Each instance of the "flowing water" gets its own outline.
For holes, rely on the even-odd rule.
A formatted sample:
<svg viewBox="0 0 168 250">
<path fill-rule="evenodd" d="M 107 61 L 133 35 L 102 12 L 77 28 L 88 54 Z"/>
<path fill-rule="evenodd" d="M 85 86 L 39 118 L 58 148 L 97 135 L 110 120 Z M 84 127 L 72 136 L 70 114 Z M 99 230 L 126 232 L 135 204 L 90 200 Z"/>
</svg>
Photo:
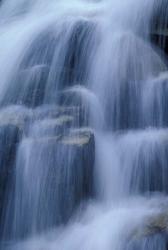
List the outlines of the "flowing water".
<svg viewBox="0 0 168 250">
<path fill-rule="evenodd" d="M 145 250 L 167 250 L 167 238 L 162 234 L 157 234 L 151 237 L 134 237 L 136 230 L 142 228 L 149 217 L 157 215 L 167 205 L 168 183 L 168 82 L 167 59 L 161 50 L 151 42 L 151 34 L 159 28 L 166 29 L 168 15 L 166 1 L 145 0 L 3 0 L 0 7 L 0 182 L 4 192 L 0 194 L 0 250 L 7 250 Z M 86 151 L 82 151 L 82 145 L 91 134 L 91 141 Z M 160 47 L 164 48 L 164 41 L 161 41 Z M 80 146 L 74 146 L 77 141 Z"/>
</svg>

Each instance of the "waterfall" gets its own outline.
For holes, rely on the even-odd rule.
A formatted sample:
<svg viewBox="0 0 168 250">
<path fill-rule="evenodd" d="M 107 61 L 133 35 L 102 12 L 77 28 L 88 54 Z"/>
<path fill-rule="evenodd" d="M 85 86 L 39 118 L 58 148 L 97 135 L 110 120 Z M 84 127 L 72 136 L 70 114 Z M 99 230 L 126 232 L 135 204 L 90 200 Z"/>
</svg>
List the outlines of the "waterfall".
<svg viewBox="0 0 168 250">
<path fill-rule="evenodd" d="M 145 0 L 14 0 L 2 0 L 0 6 L 0 177 L 0 250 L 136 250 L 166 250 L 168 245 L 167 231 L 168 223 L 168 115 L 167 107 L 168 99 L 167 38 L 168 18 L 166 1 Z"/>
</svg>

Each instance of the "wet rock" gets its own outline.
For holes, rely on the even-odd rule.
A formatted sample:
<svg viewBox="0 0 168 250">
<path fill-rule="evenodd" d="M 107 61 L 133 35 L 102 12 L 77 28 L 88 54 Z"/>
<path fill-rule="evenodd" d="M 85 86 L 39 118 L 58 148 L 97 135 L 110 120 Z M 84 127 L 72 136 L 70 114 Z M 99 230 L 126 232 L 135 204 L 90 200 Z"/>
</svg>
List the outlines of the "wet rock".
<svg viewBox="0 0 168 250">
<path fill-rule="evenodd" d="M 2 218 L 3 220 L 3 206 L 4 208 L 8 198 L 9 192 L 13 192 L 12 187 L 13 189 L 13 181 L 15 169 L 15 161 L 17 148 L 21 137 L 21 131 L 19 127 L 13 124 L 8 124 L 4 125 L 0 124 L 0 160 L 1 158 L 0 165 L 0 222 Z"/>
<path fill-rule="evenodd" d="M 92 46 L 92 42 L 94 38 L 95 25 L 93 22 L 84 20 L 82 19 L 74 23 L 70 23 L 66 21 L 62 24 L 62 30 L 59 29 L 56 24 L 52 25 L 41 32 L 37 36 L 34 40 L 29 47 L 27 52 L 22 61 L 20 67 L 21 69 L 25 69 L 39 65 L 46 65 L 50 68 L 50 72 L 47 85 L 45 89 L 46 99 L 46 103 L 55 103 L 56 98 L 59 90 L 69 87 L 75 84 L 75 82 L 79 82 L 83 85 L 86 81 L 86 77 L 88 69 L 87 66 L 87 62 L 90 57 L 90 52 L 89 48 Z"/>
<path fill-rule="evenodd" d="M 159 250 L 167 250 L 168 246 L 168 235 L 163 232 L 164 233 L 160 233 L 144 237 L 143 238 L 134 240 L 127 243 L 125 247 L 123 247 L 123 249 L 128 250 Z"/>
<path fill-rule="evenodd" d="M 158 30 L 152 32 L 151 37 L 152 42 L 162 50 L 160 51 L 162 51 L 166 54 L 168 55 L 168 29 L 162 29 L 164 30 L 160 30 L 156 31 Z"/>
<path fill-rule="evenodd" d="M 162 127 L 166 128 L 168 125 L 168 112 L 167 108 L 168 102 L 168 72 L 166 71 L 162 73 L 157 77 L 152 80 L 146 82 L 146 83 L 143 90 L 142 107 L 143 126 L 146 127 L 151 127 L 149 126 L 156 127 Z"/>
<path fill-rule="evenodd" d="M 163 250 L 167 250 L 168 246 L 168 211 L 164 211 L 147 219 L 145 225 L 134 231 L 134 232 L 130 239 L 128 244 L 127 245 L 126 250 L 144 250 L 149 249 L 156 250 L 158 249 Z"/>
<path fill-rule="evenodd" d="M 31 67 L 34 67 L 35 65 L 39 65 L 43 64 L 48 65 L 50 66 L 53 60 L 55 50 L 58 44 L 59 39 L 62 38 L 63 34 L 65 34 L 65 30 L 64 30 L 61 32 L 57 32 L 55 25 L 50 25 L 50 27 L 48 27 L 44 30 L 39 33 L 32 42 L 27 50 L 27 53 L 25 54 L 20 66 L 23 70 L 24 69 Z"/>
<path fill-rule="evenodd" d="M 71 105 L 67 106 L 53 105 L 43 105 L 39 107 L 37 107 L 34 111 L 34 119 L 45 119 L 46 117 L 51 118 L 57 118 L 58 116 L 67 115 L 73 116 L 78 115 L 81 110 L 80 111 L 80 107 Z"/>
<path fill-rule="evenodd" d="M 58 90 L 60 91 L 67 87 L 73 86 L 77 82 L 83 85 L 86 83 L 86 77 L 88 70 L 87 63 L 90 57 L 90 52 L 89 48 L 92 46 L 92 42 L 94 38 L 95 25 L 92 21 L 80 20 L 77 22 L 69 24 L 65 21 L 63 25 L 61 34 L 57 38 L 57 43 L 60 47 L 60 54 L 65 56 L 61 58 L 56 54 L 52 63 L 51 71 L 52 79 L 50 78 L 49 84 L 47 88 L 48 98 L 52 101 L 50 102 L 55 102 L 55 98 Z M 71 29 L 69 28 L 72 24 Z"/>
<path fill-rule="evenodd" d="M 88 122 L 88 117 L 86 117 L 86 113 L 84 108 L 80 106 L 76 105 L 65 106 L 55 105 L 50 105 L 44 106 L 43 105 L 34 110 L 33 114 L 32 119 L 37 120 L 41 120 L 41 121 L 49 119 L 50 120 L 55 119 L 53 120 L 57 121 L 60 119 L 68 118 L 72 121 L 63 122 L 64 126 L 66 122 L 66 127 L 67 129 L 69 125 L 69 128 L 76 127 L 78 128 L 83 126 L 87 126 Z M 72 120 L 73 117 L 73 122 Z"/>
<path fill-rule="evenodd" d="M 167 180 L 168 172 L 167 164 L 168 158 L 168 150 L 167 129 L 147 129 L 145 130 L 140 130 L 136 132 L 131 132 L 122 137 L 119 146 L 122 167 L 124 174 L 123 176 L 127 176 L 125 179 L 125 192 L 128 187 L 128 193 L 134 194 L 144 194 L 149 195 L 156 192 L 164 193 L 168 194 L 168 184 Z"/>
<path fill-rule="evenodd" d="M 68 222 L 74 212 L 82 202 L 92 197 L 93 195 L 93 177 L 95 153 L 94 133 L 89 129 L 84 128 L 79 130 L 77 129 L 68 131 L 66 135 L 50 136 L 35 138 L 27 138 L 23 141 L 18 153 L 18 166 L 22 170 L 19 178 L 19 182 L 23 189 L 17 193 L 16 206 L 16 211 L 10 211 L 16 215 L 16 219 L 18 215 L 20 219 L 13 222 L 9 221 L 9 230 L 12 230 L 11 225 L 16 225 L 17 230 L 13 233 L 9 233 L 16 238 L 22 238 L 32 234 L 32 232 L 42 232 L 57 225 Z M 25 180 L 31 180 L 31 184 L 27 187 Z M 29 194 L 29 200 L 24 194 L 28 192 Z M 27 170 L 25 176 L 24 166 Z M 33 178 L 34 174 L 37 178 Z"/>
<path fill-rule="evenodd" d="M 18 145 L 24 132 L 25 123 L 26 123 L 28 116 L 28 115 L 25 109 L 20 109 L 20 107 L 13 106 L 5 109 L 2 109 L 0 113 L 0 160 L 1 158 L 0 165 L 0 225 L 2 225 L 1 221 L 2 219 L 3 221 L 4 217 L 3 215 L 6 209 L 6 205 L 8 201 L 10 194 L 12 197 L 14 190 L 14 183 L 13 181 L 15 173 L 15 164 L 16 154 L 18 147 Z M 0 236 L 1 234 L 1 226 L 0 228 Z"/>
<path fill-rule="evenodd" d="M 12 79 L 12 84 L 10 84 L 6 91 L 6 93 L 3 100 L 1 105 L 6 105 L 4 106 L 11 104 L 20 105 L 24 105 L 30 107 L 35 107 L 40 105 L 43 103 L 45 94 L 45 87 L 47 83 L 48 73 L 49 75 L 49 69 L 47 65 L 36 65 L 23 70 L 19 71 L 14 79 Z"/>
<path fill-rule="evenodd" d="M 168 28 L 168 18 L 167 14 L 168 8 L 168 4 L 167 0 L 162 0 L 158 1 L 156 0 L 154 4 L 153 12 L 152 14 L 152 18 L 151 22 L 152 30 L 157 30 L 163 28 L 161 29 L 165 28 Z"/>
<path fill-rule="evenodd" d="M 77 22 L 76 23 L 73 28 L 71 35 L 69 36 L 68 47 L 68 48 L 66 52 L 64 64 L 63 68 L 66 70 L 63 74 L 62 79 L 62 84 L 59 86 L 61 87 L 65 86 L 66 87 L 72 86 L 75 82 L 80 82 L 81 84 L 85 83 L 85 77 L 87 73 L 87 63 L 89 56 L 90 50 L 88 49 L 92 46 L 92 42 L 94 31 L 95 25 L 91 22 L 83 20 Z"/>
<path fill-rule="evenodd" d="M 66 115 L 58 117 L 55 121 L 56 125 L 60 126 L 64 124 L 65 123 L 73 121 L 73 117 L 71 116 Z"/>
<path fill-rule="evenodd" d="M 34 132 L 32 136 L 33 138 L 37 138 L 41 137 L 40 139 L 47 137 L 49 138 L 50 137 L 62 136 L 62 135 L 67 133 L 68 129 L 69 129 L 75 125 L 75 120 L 73 116 L 67 115 L 62 115 L 55 118 L 50 118 L 37 121 L 33 124 L 33 128 Z"/>
<path fill-rule="evenodd" d="M 63 147 L 69 155 L 72 151 L 73 158 L 70 165 L 71 167 L 70 176 L 69 180 L 71 184 L 68 188 L 65 184 L 61 187 L 66 187 L 64 194 L 67 200 L 61 202 L 62 220 L 67 221 L 70 216 L 73 212 L 76 207 L 83 201 L 87 199 L 92 197 L 93 193 L 93 173 L 94 169 L 95 149 L 94 135 L 91 130 L 83 129 L 78 130 L 73 130 L 66 136 L 61 138 L 60 141 L 61 147 Z M 70 200 L 69 193 L 69 188 L 71 188 L 71 198 Z M 67 211 L 67 206 L 69 208 Z"/>
<path fill-rule="evenodd" d="M 61 124 L 64 125 L 65 123 L 71 127 L 72 125 L 76 127 L 80 126 L 80 116 L 82 115 L 82 111 L 80 107 L 78 106 L 67 106 L 49 105 L 47 106 L 41 106 L 34 111 L 33 118 L 35 120 L 47 121 L 47 119 L 53 121 L 61 126 Z"/>
<path fill-rule="evenodd" d="M 69 145 L 81 147 L 91 142 L 93 138 L 93 131 L 91 129 L 85 128 L 81 128 L 79 129 L 74 129 L 70 130 L 70 131 L 68 135 L 61 138 L 60 142 L 65 145 Z"/>
<path fill-rule="evenodd" d="M 165 0 L 161 0 L 159 1 L 155 1 L 153 11 L 151 22 L 151 38 L 152 42 L 156 45 L 162 50 L 159 51 L 158 49 L 158 53 L 162 54 L 164 57 L 164 53 L 166 53 L 168 56 L 168 15 L 167 17 L 168 9 L 168 2 Z"/>
<path fill-rule="evenodd" d="M 27 108 L 13 105 L 0 111 L 0 136 L 2 128 L 6 131 L 2 133 L 4 135 L 0 149 L 3 148 L 2 153 L 0 150 L 0 156 L 3 160 L 0 165 L 0 188 L 1 192 L 0 197 L 3 208 L 1 206 L 1 219 L 5 221 L 6 226 L 0 234 L 3 235 L 3 239 L 11 240 L 15 238 L 24 238 L 31 235 L 31 233 L 36 231 L 38 233 L 57 225 L 68 222 L 74 212 L 82 202 L 93 196 L 93 178 L 95 151 L 94 135 L 92 130 L 88 128 L 80 128 L 79 119 L 82 111 L 80 107 L 74 106 L 43 105 L 34 109 Z M 23 140 L 19 144 L 21 136 Z M 24 194 L 29 194 L 29 198 Z M 17 150 L 17 159 L 15 160 Z M 32 183 L 27 186 L 28 182 Z M 15 204 L 14 208 L 11 204 Z M 17 166 L 17 171 L 14 170 Z M 8 215 L 5 218 L 4 214 Z M 37 177 L 35 180 L 33 176 Z"/>
<path fill-rule="evenodd" d="M 150 216 L 152 217 L 147 218 L 144 226 L 137 230 L 135 230 L 133 237 L 137 239 L 139 238 L 146 237 L 156 234 L 164 233 L 168 233 L 168 211 L 163 211 L 156 215 Z"/>
</svg>

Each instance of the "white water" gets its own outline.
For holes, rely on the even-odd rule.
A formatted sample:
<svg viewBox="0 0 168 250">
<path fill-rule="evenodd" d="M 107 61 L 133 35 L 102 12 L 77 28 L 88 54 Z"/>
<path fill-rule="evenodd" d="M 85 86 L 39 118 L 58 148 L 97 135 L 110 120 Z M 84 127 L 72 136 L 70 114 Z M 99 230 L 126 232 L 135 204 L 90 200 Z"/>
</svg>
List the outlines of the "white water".
<svg viewBox="0 0 168 250">
<path fill-rule="evenodd" d="M 151 19 L 158 8 L 164 7 L 164 3 L 159 4 L 154 0 L 106 0 L 102 1 L 76 0 L 4 0 L 0 9 L 0 106 L 0 124 L 16 124 L 20 126 L 28 120 L 21 141 L 18 146 L 15 166 L 16 170 L 12 182 L 15 188 L 8 196 L 1 226 L 1 250 L 108 250 L 135 249 L 128 244 L 135 229 L 143 227 L 148 217 L 159 213 L 162 209 L 163 203 L 167 204 L 168 183 L 168 144 L 167 131 L 168 121 L 166 108 L 168 95 L 167 85 L 168 79 L 166 61 L 150 41 Z M 51 139 L 59 135 L 59 131 L 55 131 L 54 110 L 58 104 L 71 106 L 80 104 L 85 111 L 83 126 L 89 126 L 94 130 L 96 151 L 93 177 L 94 195 L 90 195 L 89 200 L 84 198 L 67 224 L 63 224 L 71 211 L 76 198 L 73 189 L 74 182 L 80 185 L 82 178 L 82 170 L 74 168 L 73 161 L 78 153 L 73 149 L 68 149 L 51 143 Z M 165 250 L 160 240 L 141 245 L 136 249 Z M 76 190 L 75 194 L 82 196 L 82 190 Z"/>
</svg>

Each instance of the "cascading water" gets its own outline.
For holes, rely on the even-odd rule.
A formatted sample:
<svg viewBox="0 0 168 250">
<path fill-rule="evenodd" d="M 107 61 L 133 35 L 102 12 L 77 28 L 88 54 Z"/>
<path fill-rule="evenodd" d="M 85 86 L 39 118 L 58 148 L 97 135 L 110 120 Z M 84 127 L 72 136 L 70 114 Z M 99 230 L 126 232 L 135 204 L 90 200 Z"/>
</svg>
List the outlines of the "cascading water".
<svg viewBox="0 0 168 250">
<path fill-rule="evenodd" d="M 168 17 L 162 18 L 167 9 L 166 1 L 126 0 L 121 1 L 115 0 L 51 0 L 3 0 L 0 7 L 0 151 L 0 250 L 7 250 L 121 250 L 125 249 L 130 250 L 166 250 L 168 242 L 162 213 L 167 213 L 168 173 L 168 127 L 167 109 L 168 87 L 167 60 L 161 51 L 151 40 L 152 32 L 161 27 L 166 30 Z M 152 226 L 146 229 L 146 224 L 159 216 L 159 221 L 154 221 Z M 160 47 L 165 47 L 162 39 Z"/>
</svg>

